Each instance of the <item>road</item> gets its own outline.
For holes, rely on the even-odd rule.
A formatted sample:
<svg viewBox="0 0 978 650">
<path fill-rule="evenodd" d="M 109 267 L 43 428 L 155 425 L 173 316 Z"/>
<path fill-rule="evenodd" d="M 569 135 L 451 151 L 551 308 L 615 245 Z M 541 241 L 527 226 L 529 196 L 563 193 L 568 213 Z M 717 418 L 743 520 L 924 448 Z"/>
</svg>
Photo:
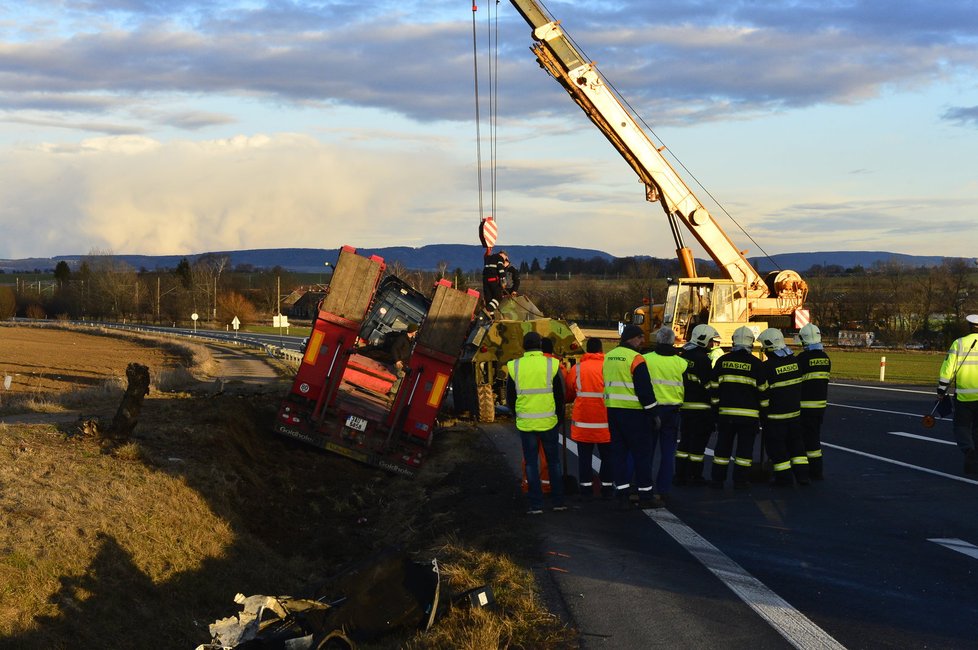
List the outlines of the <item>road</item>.
<svg viewBox="0 0 978 650">
<path fill-rule="evenodd" d="M 759 482 L 746 491 L 676 488 L 668 509 L 616 513 L 604 502 L 578 504 L 568 513 L 548 513 L 539 519 L 550 551 L 549 568 L 582 632 L 585 648 L 699 647 L 709 645 L 727 648 L 978 648 L 978 481 L 962 476 L 962 457 L 954 445 L 949 421 L 938 421 L 933 430 L 922 429 L 921 418 L 935 403 L 932 387 L 891 387 L 832 382 L 823 434 L 826 480 L 810 486 L 778 488 Z"/>
</svg>

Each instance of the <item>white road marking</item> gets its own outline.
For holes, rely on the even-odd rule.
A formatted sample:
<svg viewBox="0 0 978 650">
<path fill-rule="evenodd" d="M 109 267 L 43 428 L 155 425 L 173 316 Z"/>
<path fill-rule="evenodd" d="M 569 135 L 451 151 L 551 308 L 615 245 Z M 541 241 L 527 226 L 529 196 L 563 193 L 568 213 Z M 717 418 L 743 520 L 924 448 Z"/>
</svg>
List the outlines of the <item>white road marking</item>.
<svg viewBox="0 0 978 650">
<path fill-rule="evenodd" d="M 933 395 L 934 391 L 893 388 L 884 386 L 874 386 L 858 385 L 830 382 L 830 385 L 850 388 L 854 388 L 874 390 L 881 390 L 895 392 L 903 392 L 917 394 L 928 394 Z"/>
<path fill-rule="evenodd" d="M 822 447 L 826 447 L 843 451 L 859 455 L 892 464 L 947 478 L 954 480 L 971 484 L 978 485 L 978 480 L 970 479 L 903 462 L 887 458 L 861 451 L 829 443 L 821 442 Z"/>
<path fill-rule="evenodd" d="M 843 645 L 754 577 L 666 509 L 650 509 L 643 512 L 700 562 L 790 643 L 801 650 L 844 649 Z"/>
<path fill-rule="evenodd" d="M 978 559 L 978 547 L 971 544 L 960 539 L 954 538 L 929 538 L 928 541 L 934 542 L 947 548 L 969 556 Z"/>
<path fill-rule="evenodd" d="M 891 431 L 887 434 L 898 436 L 922 440 L 935 443 L 949 445 L 955 445 L 955 441 L 948 441 L 906 432 L 895 431 Z"/>
<path fill-rule="evenodd" d="M 829 406 L 874 412 L 915 417 L 920 418 L 924 415 L 917 413 L 912 413 L 879 409 L 864 407 L 828 402 Z"/>
</svg>

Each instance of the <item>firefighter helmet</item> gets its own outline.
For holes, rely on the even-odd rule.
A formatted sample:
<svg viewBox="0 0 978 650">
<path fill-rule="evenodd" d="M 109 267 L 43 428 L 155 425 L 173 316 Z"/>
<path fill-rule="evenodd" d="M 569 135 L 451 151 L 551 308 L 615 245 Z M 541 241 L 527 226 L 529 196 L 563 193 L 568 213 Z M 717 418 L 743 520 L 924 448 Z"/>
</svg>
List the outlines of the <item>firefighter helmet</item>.
<svg viewBox="0 0 978 650">
<path fill-rule="evenodd" d="M 765 351 L 769 352 L 778 350 L 786 347 L 782 332 L 776 328 L 769 328 L 760 333 L 758 338 Z"/>
<path fill-rule="evenodd" d="M 808 323 L 801 328 L 799 332 L 799 339 L 803 345 L 809 345 L 819 343 L 821 342 L 821 334 L 819 328 L 815 325 L 811 323 Z"/>
<path fill-rule="evenodd" d="M 699 347 L 708 348 L 711 341 L 715 340 L 719 341 L 719 334 L 716 329 L 709 325 L 705 324 L 701 324 L 694 327 L 691 333 L 690 340 Z"/>
<path fill-rule="evenodd" d="M 753 344 L 755 339 L 753 331 L 748 326 L 742 326 L 733 332 L 732 339 L 733 345 L 738 346 L 751 347 Z"/>
</svg>

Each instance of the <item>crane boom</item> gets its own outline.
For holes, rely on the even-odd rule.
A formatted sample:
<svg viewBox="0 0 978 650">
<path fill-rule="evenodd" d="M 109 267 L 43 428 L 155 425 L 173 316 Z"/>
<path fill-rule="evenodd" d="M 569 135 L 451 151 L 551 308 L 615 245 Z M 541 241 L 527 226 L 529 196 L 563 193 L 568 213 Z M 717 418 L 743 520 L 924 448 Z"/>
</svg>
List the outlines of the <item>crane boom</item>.
<svg viewBox="0 0 978 650">
<path fill-rule="evenodd" d="M 734 244 L 655 145 L 632 114 L 622 103 L 593 63 L 587 60 L 561 28 L 559 22 L 550 17 L 536 0 L 510 0 L 532 29 L 535 42 L 531 48 L 540 64 L 568 93 L 632 168 L 646 188 L 646 200 L 660 204 L 669 219 L 677 245 L 677 252 L 687 277 L 696 277 L 692 254 L 683 242 L 677 221 L 697 239 L 719 268 L 724 277 L 742 287 L 743 296 L 748 302 L 747 315 L 786 315 L 801 307 L 808 287 L 795 271 L 784 271 L 764 279 Z"/>
</svg>

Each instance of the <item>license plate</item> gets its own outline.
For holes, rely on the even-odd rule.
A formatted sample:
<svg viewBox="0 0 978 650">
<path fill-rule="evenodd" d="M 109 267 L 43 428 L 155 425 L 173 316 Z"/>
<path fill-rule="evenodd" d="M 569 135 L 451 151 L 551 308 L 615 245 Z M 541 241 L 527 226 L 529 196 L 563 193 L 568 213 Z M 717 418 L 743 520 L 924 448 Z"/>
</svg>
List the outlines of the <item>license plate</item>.
<svg viewBox="0 0 978 650">
<path fill-rule="evenodd" d="M 353 415 L 349 415 L 346 421 L 346 426 L 352 429 L 362 432 L 366 430 L 368 422 L 366 419 Z"/>
</svg>

